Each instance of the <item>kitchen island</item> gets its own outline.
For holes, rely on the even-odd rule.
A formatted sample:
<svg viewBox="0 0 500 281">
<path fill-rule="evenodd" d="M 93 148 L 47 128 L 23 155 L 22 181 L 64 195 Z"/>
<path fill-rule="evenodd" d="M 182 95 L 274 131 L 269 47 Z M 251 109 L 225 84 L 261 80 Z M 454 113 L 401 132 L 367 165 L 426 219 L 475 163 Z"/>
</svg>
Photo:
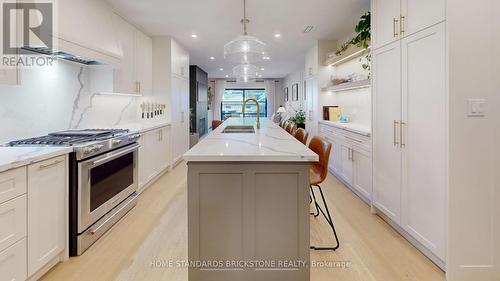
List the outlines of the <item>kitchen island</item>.
<svg viewBox="0 0 500 281">
<path fill-rule="evenodd" d="M 244 280 L 305 281 L 310 279 L 309 260 L 309 164 L 319 160 L 317 155 L 270 120 L 262 120 L 261 128 L 257 130 L 255 118 L 230 118 L 184 155 L 188 168 L 188 256 L 190 264 L 189 281 L 214 280 L 222 281 Z"/>
</svg>

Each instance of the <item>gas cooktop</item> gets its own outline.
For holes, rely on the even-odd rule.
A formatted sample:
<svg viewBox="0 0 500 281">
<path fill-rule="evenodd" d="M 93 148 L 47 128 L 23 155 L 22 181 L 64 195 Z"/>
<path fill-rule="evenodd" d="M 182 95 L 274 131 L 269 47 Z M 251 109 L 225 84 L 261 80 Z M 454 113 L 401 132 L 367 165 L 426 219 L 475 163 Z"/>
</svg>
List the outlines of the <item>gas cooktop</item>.
<svg viewBox="0 0 500 281">
<path fill-rule="evenodd" d="M 122 136 L 129 133 L 129 130 L 121 129 L 87 129 L 83 130 L 71 130 L 51 133 L 46 136 L 32 138 L 14 141 L 9 143 L 10 146 L 72 146 L 80 144 L 113 138 L 118 136 Z"/>
</svg>

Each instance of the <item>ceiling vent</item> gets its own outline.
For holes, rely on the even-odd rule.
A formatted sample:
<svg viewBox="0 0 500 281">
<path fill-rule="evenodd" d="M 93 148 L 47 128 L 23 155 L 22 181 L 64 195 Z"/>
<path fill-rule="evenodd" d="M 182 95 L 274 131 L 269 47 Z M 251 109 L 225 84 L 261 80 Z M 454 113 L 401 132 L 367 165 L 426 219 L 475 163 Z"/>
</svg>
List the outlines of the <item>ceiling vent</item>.
<svg viewBox="0 0 500 281">
<path fill-rule="evenodd" d="M 315 26 L 307 26 L 304 30 L 303 32 L 305 33 L 309 33 L 314 27 Z"/>
</svg>

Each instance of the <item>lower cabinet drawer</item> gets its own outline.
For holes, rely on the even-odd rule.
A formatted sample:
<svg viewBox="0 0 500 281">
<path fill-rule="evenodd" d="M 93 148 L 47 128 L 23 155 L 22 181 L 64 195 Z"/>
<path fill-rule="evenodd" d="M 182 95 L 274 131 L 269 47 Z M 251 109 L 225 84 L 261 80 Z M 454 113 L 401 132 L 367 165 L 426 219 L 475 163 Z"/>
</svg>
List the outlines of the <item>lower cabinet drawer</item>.
<svg viewBox="0 0 500 281">
<path fill-rule="evenodd" d="M 12 199 L 16 197 L 26 193 L 27 187 L 27 172 L 26 167 L 21 167 L 19 168 L 0 173 L 0 203 L 2 203 Z"/>
<path fill-rule="evenodd" d="M 1 252 L 0 253 L 0 276 L 1 280 L 18 281 L 22 281 L 26 280 L 27 276 L 26 251 L 26 238 L 23 239 Z"/>
<path fill-rule="evenodd" d="M 0 251 L 1 251 L 9 247 L 17 241 L 21 240 L 24 237 L 26 237 L 27 205 L 27 199 L 26 195 L 24 195 L 6 202 L 0 205 Z"/>
</svg>

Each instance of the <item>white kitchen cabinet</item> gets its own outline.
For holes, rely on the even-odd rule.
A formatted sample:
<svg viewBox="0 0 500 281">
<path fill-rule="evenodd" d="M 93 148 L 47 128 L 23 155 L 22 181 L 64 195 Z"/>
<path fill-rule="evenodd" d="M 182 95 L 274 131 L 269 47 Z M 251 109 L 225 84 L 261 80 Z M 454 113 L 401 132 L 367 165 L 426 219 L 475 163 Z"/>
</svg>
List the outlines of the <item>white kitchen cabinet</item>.
<svg viewBox="0 0 500 281">
<path fill-rule="evenodd" d="M 401 12 L 401 5 L 400 0 L 372 0 L 372 21 L 373 45 L 377 47 L 383 46 L 399 39 L 399 23 Z"/>
<path fill-rule="evenodd" d="M 340 174 L 342 170 L 342 153 L 341 155 L 342 147 L 341 143 L 337 138 L 333 137 L 328 139 L 331 142 L 332 146 L 332 152 L 331 150 L 329 165 L 331 170 L 336 174 Z"/>
<path fill-rule="evenodd" d="M 141 145 L 139 153 L 139 188 L 141 192 L 147 187 L 149 183 L 167 169 L 170 165 L 170 147 L 171 149 L 170 141 L 171 137 L 170 130 L 170 126 L 165 126 L 165 127 L 145 132 L 141 135 L 140 144 Z"/>
<path fill-rule="evenodd" d="M 137 29 L 118 15 L 114 14 L 113 19 L 114 25 L 118 35 L 123 57 L 120 66 L 114 70 L 114 91 L 118 93 L 129 93 L 147 95 L 152 95 L 152 39 Z"/>
<path fill-rule="evenodd" d="M 26 173 L 27 173 L 26 167 L 21 167 L 16 169 L 11 170 L 0 173 L 0 203 L 2 203 L 12 199 L 26 193 L 27 185 Z"/>
<path fill-rule="evenodd" d="M 27 245 L 28 276 L 31 276 L 63 252 L 67 245 L 66 235 L 68 231 L 66 210 L 67 210 L 68 195 L 67 156 L 63 156 L 36 163 L 28 166 L 28 216 Z"/>
<path fill-rule="evenodd" d="M 16 242 L 20 240 L 26 236 L 26 195 L 21 196 L 6 202 L 0 205 L 0 223 L 1 227 L 0 232 L 0 251 L 4 250 Z"/>
<path fill-rule="evenodd" d="M 353 148 L 351 157 L 352 157 L 354 175 L 353 173 L 353 187 L 366 198 L 371 202 L 372 200 L 372 157 L 371 153 L 362 149 Z"/>
<path fill-rule="evenodd" d="M 372 0 L 372 39 L 373 49 L 381 47 L 415 33 L 445 20 L 445 0 Z"/>
<path fill-rule="evenodd" d="M 320 126 L 320 135 L 326 140 L 332 144 L 332 149 L 329 162 L 329 170 L 345 184 L 365 201 L 370 204 L 372 197 L 372 165 L 371 142 L 368 136 L 346 131 L 344 129 L 328 125 L 322 123 Z"/>
<path fill-rule="evenodd" d="M 27 276 L 26 265 L 26 238 L 24 238 L 13 245 L 6 249 L 0 252 L 0 274 L 1 280 L 18 281 L 22 281 L 26 280 Z"/>
<path fill-rule="evenodd" d="M 374 206 L 386 215 L 442 262 L 446 260 L 446 250 L 447 154 L 448 148 L 447 133 L 446 45 L 445 34 L 445 22 L 423 30 L 394 43 L 373 51 L 374 127 Z"/>
<path fill-rule="evenodd" d="M 445 26 L 441 24 L 417 33 L 402 40 L 402 76 L 403 120 L 404 124 L 401 142 L 403 143 L 403 161 L 402 218 L 403 228 L 440 258 L 444 261 L 446 250 L 446 235 L 447 137 L 446 59 Z"/>
<path fill-rule="evenodd" d="M 135 55 L 135 28 L 118 15 L 114 14 L 113 20 L 123 55 L 120 66 L 114 69 L 114 91 L 118 93 L 137 93 L 137 84 L 135 62 L 136 64 Z"/>
<path fill-rule="evenodd" d="M 189 150 L 189 97 L 188 80 L 173 75 L 172 80 L 172 130 L 172 163 L 175 165 L 178 161 L 182 159 L 183 154 Z"/>
<path fill-rule="evenodd" d="M 401 0 L 401 4 L 402 24 L 404 32 L 403 36 L 408 36 L 426 28 L 436 24 L 445 20 L 446 13 L 445 11 L 446 5 L 445 0 Z"/>
<path fill-rule="evenodd" d="M 342 143 L 340 147 L 341 148 L 340 152 L 341 162 L 341 168 L 339 176 L 344 180 L 344 182 L 351 186 L 352 186 L 353 182 L 353 165 L 351 160 L 352 150 L 350 145 L 348 144 Z"/>
<path fill-rule="evenodd" d="M 374 123 L 373 141 L 374 149 L 373 153 L 374 163 L 374 187 L 373 202 L 375 206 L 392 220 L 399 224 L 401 220 L 401 171 L 402 167 L 401 156 L 401 150 L 399 142 L 399 123 L 401 119 L 401 58 L 401 53 L 400 42 L 396 42 L 372 52 L 372 69 L 375 74 L 373 79 L 374 111 Z"/>
<path fill-rule="evenodd" d="M 172 41 L 171 47 L 172 57 L 172 70 L 171 68 L 172 74 L 173 74 L 186 79 L 189 77 L 189 55 L 187 51 L 175 41 Z"/>
<path fill-rule="evenodd" d="M 138 30 L 136 30 L 135 35 L 135 59 L 136 77 L 137 83 L 138 93 L 145 95 L 152 95 L 153 90 L 152 89 L 152 58 L 152 40 L 150 37 Z"/>
</svg>

